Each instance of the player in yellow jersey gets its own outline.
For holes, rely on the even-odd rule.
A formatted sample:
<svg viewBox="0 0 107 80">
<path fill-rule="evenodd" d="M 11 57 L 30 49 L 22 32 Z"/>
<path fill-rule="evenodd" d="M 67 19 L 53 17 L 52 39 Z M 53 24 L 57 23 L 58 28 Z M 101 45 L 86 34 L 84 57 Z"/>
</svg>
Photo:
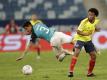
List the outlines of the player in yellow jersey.
<svg viewBox="0 0 107 80">
<path fill-rule="evenodd" d="M 35 48 L 36 51 L 37 49 L 37 59 L 40 59 L 40 47 L 41 47 L 39 43 L 39 39 L 35 40 L 37 41 L 33 40 L 33 43 L 29 44 L 30 43 L 31 35 L 29 35 L 25 37 L 27 37 L 27 45 L 25 51 L 24 50 L 23 55 L 16 59 L 17 61 L 22 59 L 28 52 L 29 48 L 30 48 L 29 45 Z M 32 26 L 38 23 L 38 22 L 42 22 L 40 20 L 39 21 L 37 17 L 34 13 L 31 17 L 30 24 L 31 22 Z"/>
<path fill-rule="evenodd" d="M 73 56 L 71 60 L 70 67 L 70 69 L 68 77 L 73 77 L 74 68 L 77 61 L 77 59 L 82 48 L 83 47 L 84 47 L 86 52 L 89 53 L 90 59 L 89 63 L 89 67 L 87 75 L 87 77 L 91 77 L 95 75 L 92 73 L 92 72 L 94 68 L 96 60 L 96 51 L 93 43 L 92 42 L 92 35 L 95 31 L 99 31 L 100 30 L 97 26 L 99 22 L 99 19 L 97 17 L 99 14 L 98 10 L 94 8 L 90 8 L 88 11 L 88 17 L 82 20 L 77 30 L 77 32 L 75 36 L 76 41 L 75 46 L 75 51 Z"/>
</svg>

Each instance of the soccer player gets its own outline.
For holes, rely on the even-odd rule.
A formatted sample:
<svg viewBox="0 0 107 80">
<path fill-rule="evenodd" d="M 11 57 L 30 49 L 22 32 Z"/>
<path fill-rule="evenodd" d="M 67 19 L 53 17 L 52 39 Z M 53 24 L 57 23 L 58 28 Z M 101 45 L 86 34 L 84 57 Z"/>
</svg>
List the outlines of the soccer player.
<svg viewBox="0 0 107 80">
<path fill-rule="evenodd" d="M 37 20 L 35 25 L 31 26 L 33 25 L 28 21 L 23 25 L 23 27 L 25 30 L 26 35 L 31 35 L 31 38 L 30 43 L 31 43 L 37 39 L 37 38 L 41 38 L 49 42 L 50 42 L 50 44 L 55 52 L 56 54 L 56 58 L 61 62 L 67 54 L 72 54 L 72 53 L 65 49 L 63 49 L 62 44 L 67 43 L 73 43 L 71 42 L 73 38 L 74 37 L 65 34 L 61 32 L 58 32 L 48 27 L 43 23 L 41 21 Z M 22 57 L 16 60 L 19 60 L 23 58 L 25 54 L 22 54 Z"/>
<path fill-rule="evenodd" d="M 26 48 L 23 52 L 22 54 L 24 54 L 15 60 L 18 60 L 16 61 L 23 59 L 24 56 L 26 56 L 24 55 L 28 53 L 30 46 L 32 46 L 36 49 L 34 50 L 37 50 L 37 59 L 40 59 L 40 47 L 39 40 L 38 38 L 35 42 L 35 40 L 30 44 L 29 42 L 31 38 L 31 35 L 27 36 L 26 35 L 27 41 Z M 31 17 L 30 23 L 33 25 L 34 25 L 38 22 L 42 22 L 40 20 L 39 21 L 37 17 L 34 13 Z"/>
<path fill-rule="evenodd" d="M 94 68 L 96 61 L 96 52 L 95 54 L 96 51 L 93 43 L 92 42 L 92 35 L 95 31 L 99 31 L 101 29 L 99 28 L 98 27 L 99 19 L 97 17 L 99 14 L 98 10 L 94 8 L 90 8 L 88 11 L 88 17 L 82 20 L 77 30 L 77 32 L 75 36 L 76 41 L 75 46 L 75 51 L 73 56 L 72 57 L 70 65 L 70 69 L 68 77 L 73 77 L 74 69 L 75 65 L 77 61 L 77 59 L 82 48 L 83 47 L 84 47 L 86 52 L 89 53 L 90 59 L 89 63 L 89 67 L 87 75 L 87 77 L 91 77 L 94 76 L 93 72 L 92 72 Z"/>
</svg>

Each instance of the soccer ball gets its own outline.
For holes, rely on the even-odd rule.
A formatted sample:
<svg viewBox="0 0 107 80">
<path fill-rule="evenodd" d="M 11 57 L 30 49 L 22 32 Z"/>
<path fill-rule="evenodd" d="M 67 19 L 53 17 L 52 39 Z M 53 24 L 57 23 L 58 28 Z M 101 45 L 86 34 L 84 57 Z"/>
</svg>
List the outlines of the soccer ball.
<svg viewBox="0 0 107 80">
<path fill-rule="evenodd" d="M 32 70 L 33 71 L 31 66 L 30 65 L 27 65 L 23 66 L 22 70 L 23 74 L 28 75 L 32 74 Z"/>
</svg>

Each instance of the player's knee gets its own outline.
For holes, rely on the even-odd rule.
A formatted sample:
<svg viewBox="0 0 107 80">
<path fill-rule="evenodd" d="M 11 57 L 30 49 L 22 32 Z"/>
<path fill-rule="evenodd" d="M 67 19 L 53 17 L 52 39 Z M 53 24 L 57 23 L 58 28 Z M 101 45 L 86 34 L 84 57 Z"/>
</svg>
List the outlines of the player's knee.
<svg viewBox="0 0 107 80">
<path fill-rule="evenodd" d="M 91 53 L 90 55 L 91 59 L 96 60 L 96 54 L 95 53 Z"/>
<path fill-rule="evenodd" d="M 96 55 L 93 55 L 92 58 L 94 60 L 96 60 Z"/>
<path fill-rule="evenodd" d="M 79 52 L 76 52 L 75 50 L 74 55 L 76 57 L 80 56 L 79 55 Z"/>
<path fill-rule="evenodd" d="M 79 56 L 80 50 L 81 49 L 76 48 L 74 52 L 74 56 L 77 57 Z"/>
</svg>

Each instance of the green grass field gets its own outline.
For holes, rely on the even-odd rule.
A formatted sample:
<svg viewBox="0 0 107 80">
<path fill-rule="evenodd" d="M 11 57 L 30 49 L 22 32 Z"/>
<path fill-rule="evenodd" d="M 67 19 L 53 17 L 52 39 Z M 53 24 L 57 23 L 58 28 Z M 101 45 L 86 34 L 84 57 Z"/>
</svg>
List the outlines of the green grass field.
<svg viewBox="0 0 107 80">
<path fill-rule="evenodd" d="M 70 80 L 67 76 L 69 68 L 69 64 L 70 62 L 71 56 L 67 56 L 63 62 L 58 62 L 55 57 L 55 55 L 51 52 L 42 53 L 41 55 L 41 59 L 39 60 L 36 59 L 36 54 L 32 53 L 27 54 L 25 58 L 23 60 L 19 61 L 15 61 L 15 59 L 20 55 L 17 51 L 17 53 L 6 53 L 0 54 L 0 80 Z M 87 78 L 86 76 L 88 64 L 89 57 L 88 54 L 84 53 L 81 53 L 78 60 L 78 63 L 76 64 L 74 76 L 74 77 L 70 79 L 73 80 L 107 80 L 107 64 L 106 59 L 107 61 L 107 55 L 106 51 L 102 51 L 102 54 L 97 56 L 97 61 L 96 66 L 94 70 L 94 72 L 96 75 L 95 77 L 91 78 Z M 31 65 L 33 69 L 33 73 L 30 75 L 23 75 L 21 71 L 22 67 L 27 64 Z"/>
</svg>

